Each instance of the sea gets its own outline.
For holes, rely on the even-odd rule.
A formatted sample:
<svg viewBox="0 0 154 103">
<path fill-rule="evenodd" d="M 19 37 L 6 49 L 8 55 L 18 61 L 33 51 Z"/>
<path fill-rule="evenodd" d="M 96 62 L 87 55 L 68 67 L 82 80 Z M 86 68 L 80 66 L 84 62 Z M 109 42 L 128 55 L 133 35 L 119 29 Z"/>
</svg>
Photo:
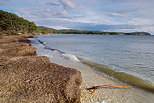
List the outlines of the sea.
<svg viewBox="0 0 154 103">
<path fill-rule="evenodd" d="M 69 61 L 81 62 L 94 68 L 106 74 L 123 82 L 148 90 L 152 92 L 154 92 L 154 36 L 152 35 L 103 35 L 81 34 L 52 34 L 48 35 L 43 35 L 35 37 L 32 41 L 32 45 L 41 48 L 38 52 L 39 55 L 44 55 L 50 57 L 48 58 L 52 58 L 56 55 L 60 55 L 63 58 L 71 60 Z"/>
</svg>

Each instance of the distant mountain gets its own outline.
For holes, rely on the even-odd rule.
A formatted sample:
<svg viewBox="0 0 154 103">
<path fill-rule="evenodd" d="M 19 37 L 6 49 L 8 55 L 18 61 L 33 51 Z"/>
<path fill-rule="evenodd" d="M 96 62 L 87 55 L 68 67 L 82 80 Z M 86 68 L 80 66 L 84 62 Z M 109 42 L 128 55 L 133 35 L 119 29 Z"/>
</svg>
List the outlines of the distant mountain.
<svg viewBox="0 0 154 103">
<path fill-rule="evenodd" d="M 56 29 L 51 28 L 43 26 L 38 26 L 39 29 L 45 29 L 56 30 Z"/>
<path fill-rule="evenodd" d="M 55 29 L 43 26 L 38 26 L 38 33 L 45 34 L 55 34 L 57 30 Z"/>
<path fill-rule="evenodd" d="M 95 31 L 84 31 L 76 30 L 68 29 L 58 30 L 51 28 L 43 26 L 38 26 L 39 29 L 43 31 L 45 31 L 41 33 L 47 32 L 46 33 L 50 34 L 48 33 L 57 34 L 92 34 L 107 35 L 152 35 L 150 33 L 144 32 L 134 32 L 130 33 L 116 32 L 109 32 Z"/>
</svg>

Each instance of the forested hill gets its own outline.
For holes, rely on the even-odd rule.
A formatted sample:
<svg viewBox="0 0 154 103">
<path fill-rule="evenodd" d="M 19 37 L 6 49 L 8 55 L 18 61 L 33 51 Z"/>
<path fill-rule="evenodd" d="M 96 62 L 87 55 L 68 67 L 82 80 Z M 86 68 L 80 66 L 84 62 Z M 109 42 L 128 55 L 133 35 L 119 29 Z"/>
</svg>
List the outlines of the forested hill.
<svg viewBox="0 0 154 103">
<path fill-rule="evenodd" d="M 38 26 L 40 32 L 41 30 L 42 33 L 49 34 L 92 34 L 107 35 L 152 35 L 150 33 L 144 32 L 133 32 L 129 33 L 119 32 L 110 32 L 96 31 L 88 31 L 74 30 L 66 30 L 68 29 L 62 30 L 57 30 L 55 29 L 42 26 Z"/>
<path fill-rule="evenodd" d="M 4 10 L 0 10 L 0 33 L 4 33 L 8 34 L 13 33 L 11 34 L 26 33 L 32 33 L 37 30 L 37 27 L 34 22 L 31 22 L 23 18 L 17 16 L 17 15 L 3 11 Z"/>
</svg>

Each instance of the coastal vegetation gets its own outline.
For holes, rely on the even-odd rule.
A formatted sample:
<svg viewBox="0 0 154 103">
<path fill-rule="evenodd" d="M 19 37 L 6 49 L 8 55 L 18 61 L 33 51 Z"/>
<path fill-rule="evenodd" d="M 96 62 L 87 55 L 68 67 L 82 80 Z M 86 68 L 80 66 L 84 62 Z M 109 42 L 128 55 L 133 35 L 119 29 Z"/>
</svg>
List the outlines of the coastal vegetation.
<svg viewBox="0 0 154 103">
<path fill-rule="evenodd" d="M 146 32 L 134 32 L 130 33 L 118 32 L 110 32 L 96 31 L 88 31 L 74 30 L 70 30 L 72 29 L 68 30 L 64 29 L 65 30 L 57 30 L 55 29 L 42 26 L 38 26 L 39 30 L 39 33 L 46 34 L 91 34 L 106 35 L 152 35 L 150 33 Z"/>
<path fill-rule="evenodd" d="M 25 34 L 37 34 L 35 35 L 42 34 L 91 34 L 108 35 L 150 35 L 150 33 L 144 32 L 135 32 L 131 33 L 115 32 L 111 32 L 95 31 L 89 31 L 73 30 L 57 30 L 55 29 L 42 26 L 36 26 L 36 24 L 16 15 L 2 10 L 0 10 L 0 34 L 16 35 L 17 33 L 18 35 Z"/>
<path fill-rule="evenodd" d="M 0 10 L 0 31 L 1 35 L 2 33 L 15 35 L 16 34 L 25 33 L 23 34 L 28 33 L 35 33 L 35 32 L 37 29 L 37 27 L 34 22 L 31 22 L 23 18 L 11 13 L 6 12 L 2 10 Z"/>
</svg>

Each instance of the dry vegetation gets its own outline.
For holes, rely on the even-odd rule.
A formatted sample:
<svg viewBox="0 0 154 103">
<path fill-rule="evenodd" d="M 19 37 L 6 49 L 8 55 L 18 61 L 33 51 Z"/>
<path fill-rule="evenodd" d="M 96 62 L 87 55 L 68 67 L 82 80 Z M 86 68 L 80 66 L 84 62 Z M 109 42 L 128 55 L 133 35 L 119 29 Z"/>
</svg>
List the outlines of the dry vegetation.
<svg viewBox="0 0 154 103">
<path fill-rule="evenodd" d="M 80 88 L 79 88 L 81 84 L 81 76 L 80 72 L 74 69 L 70 68 L 68 68 L 51 63 L 50 62 L 48 58 L 44 56 L 36 56 L 36 48 L 32 47 L 28 44 L 23 42 L 27 42 L 27 40 L 25 37 L 5 36 L 1 36 L 0 39 L 0 79 L 1 77 L 0 84 L 0 103 L 80 103 Z"/>
</svg>

